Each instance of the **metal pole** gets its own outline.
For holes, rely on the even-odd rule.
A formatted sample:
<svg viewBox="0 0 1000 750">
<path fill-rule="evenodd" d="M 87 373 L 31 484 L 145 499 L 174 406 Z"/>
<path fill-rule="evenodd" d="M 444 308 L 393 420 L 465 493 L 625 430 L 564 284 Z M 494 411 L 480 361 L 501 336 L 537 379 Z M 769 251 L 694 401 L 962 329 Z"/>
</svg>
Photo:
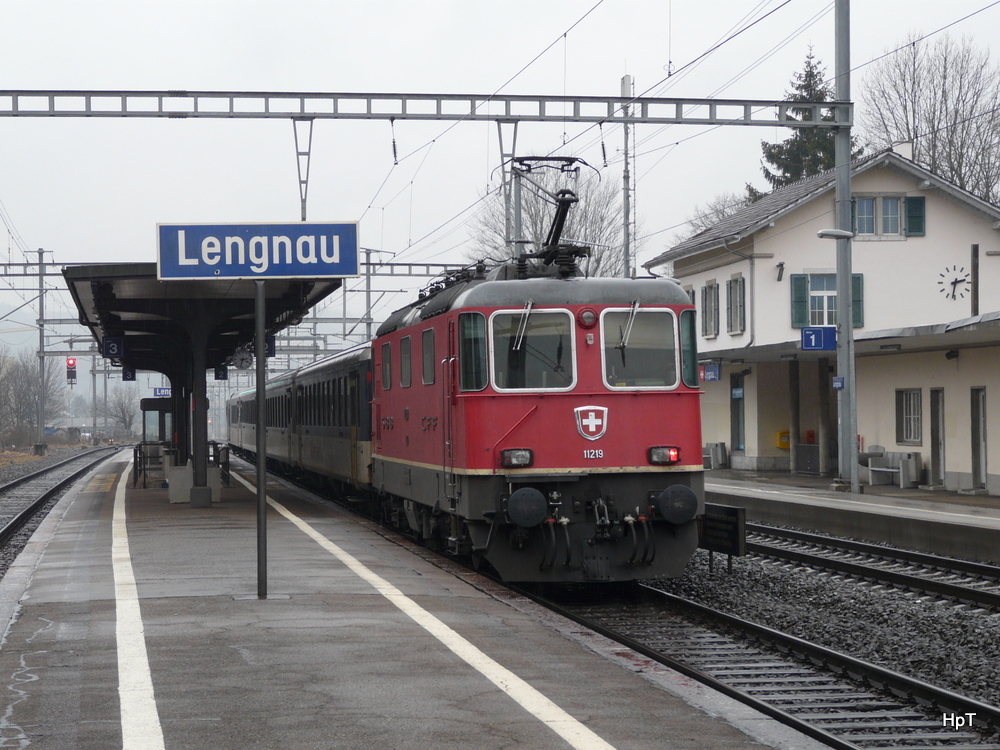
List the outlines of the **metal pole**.
<svg viewBox="0 0 1000 750">
<path fill-rule="evenodd" d="M 628 278 L 632 277 L 630 251 L 630 181 L 629 158 L 629 127 L 627 121 L 624 125 L 624 160 L 623 183 L 623 248 L 624 266 L 623 277 Z M 621 79 L 621 94 L 627 100 L 631 99 L 631 76 L 627 75 Z M 629 115 L 629 104 L 624 104 L 623 112 L 626 119 Z"/>
<path fill-rule="evenodd" d="M 837 372 L 843 379 L 843 386 L 838 395 L 839 442 L 838 449 L 838 474 L 842 482 L 850 483 L 851 493 L 860 492 L 858 465 L 856 393 L 853 321 L 852 268 L 852 248 L 850 238 L 838 238 L 837 243 L 837 313 L 838 329 Z M 835 129 L 835 193 L 837 229 L 852 232 L 851 207 L 851 128 L 847 125 Z M 835 0 L 836 74 L 835 96 L 843 116 L 850 104 L 850 0 Z"/>
<path fill-rule="evenodd" d="M 45 352 L 44 329 L 44 280 L 45 270 L 43 249 L 38 249 L 38 256 L 39 273 L 38 280 L 39 317 L 37 322 L 39 335 L 39 346 L 38 350 L 39 366 L 39 384 L 37 418 L 38 425 L 36 446 L 34 451 L 35 455 L 44 455 L 46 451 L 44 426 L 45 404 Z"/>
<path fill-rule="evenodd" d="M 366 257 L 366 287 L 365 291 L 366 299 L 366 310 L 365 314 L 366 326 L 366 338 L 370 341 L 372 337 L 372 320 L 371 315 L 372 311 L 371 292 L 371 249 L 365 249 Z"/>
<path fill-rule="evenodd" d="M 98 357 L 96 355 L 92 357 L 91 371 L 92 377 L 92 414 L 93 424 L 91 438 L 91 445 L 98 445 L 97 436 L 97 361 Z"/>
<path fill-rule="evenodd" d="M 267 556 L 266 533 L 266 465 L 265 404 L 266 361 L 265 300 L 265 281 L 259 278 L 255 283 L 255 324 L 256 406 L 256 444 L 257 462 L 256 471 L 257 493 L 257 527 L 258 599 L 267 599 Z"/>
</svg>

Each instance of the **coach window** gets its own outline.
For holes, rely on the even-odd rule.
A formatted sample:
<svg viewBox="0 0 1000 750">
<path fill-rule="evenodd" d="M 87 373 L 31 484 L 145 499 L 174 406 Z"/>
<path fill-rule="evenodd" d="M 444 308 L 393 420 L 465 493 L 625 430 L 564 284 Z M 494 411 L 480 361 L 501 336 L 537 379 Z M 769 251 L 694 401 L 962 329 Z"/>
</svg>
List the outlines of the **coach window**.
<svg viewBox="0 0 1000 750">
<path fill-rule="evenodd" d="M 480 313 L 462 313 L 459 317 L 459 382 L 461 391 L 474 391 L 483 390 L 487 384 L 487 375 L 486 332 L 485 317 Z"/>
<path fill-rule="evenodd" d="M 434 383 L 436 370 L 434 329 L 428 329 L 422 332 L 422 383 L 426 385 Z"/>
<path fill-rule="evenodd" d="M 410 387 L 411 383 L 411 337 L 407 336 L 401 339 L 400 346 L 400 383 L 401 387 Z"/>
<path fill-rule="evenodd" d="M 391 374 L 391 343 L 387 342 L 382 345 L 382 387 L 384 391 L 390 390 L 392 381 Z"/>
<path fill-rule="evenodd" d="M 491 328 L 494 358 L 493 369 L 494 385 L 499 390 L 565 390 L 571 388 L 575 382 L 573 320 L 570 314 L 564 311 L 535 311 L 527 304 L 523 310 L 495 313 L 492 318 Z"/>
<path fill-rule="evenodd" d="M 677 349 L 675 341 L 675 318 L 670 310 L 642 310 L 637 303 L 628 309 L 606 310 L 602 313 L 603 362 L 605 383 L 609 388 L 616 389 L 671 388 L 677 386 Z"/>
</svg>

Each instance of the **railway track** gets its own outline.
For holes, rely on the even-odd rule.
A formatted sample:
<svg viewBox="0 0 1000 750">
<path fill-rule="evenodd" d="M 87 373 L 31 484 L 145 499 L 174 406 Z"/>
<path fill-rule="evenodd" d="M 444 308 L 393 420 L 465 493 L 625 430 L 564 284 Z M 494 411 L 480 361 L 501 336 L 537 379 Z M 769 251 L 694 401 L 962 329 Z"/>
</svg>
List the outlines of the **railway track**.
<svg viewBox="0 0 1000 750">
<path fill-rule="evenodd" d="M 109 455 L 114 449 L 100 448 L 78 454 L 66 460 L 24 475 L 0 487 L 0 548 L 6 547 L 20 530 L 53 498 L 75 480 Z"/>
<path fill-rule="evenodd" d="M 641 653 L 723 692 L 830 746 L 842 750 L 923 750 L 934 748 L 993 750 L 1000 747 L 1000 710 L 958 694 L 717 611 L 644 585 L 642 599 L 628 603 L 614 602 L 594 604 L 558 605 L 542 600 L 545 605 Z"/>
<path fill-rule="evenodd" d="M 958 604 L 993 612 L 1000 612 L 1000 567 L 992 565 L 935 556 L 860 542 L 748 523 L 747 552 L 774 560 L 791 562 L 871 582 L 876 582 L 934 596 Z"/>
</svg>

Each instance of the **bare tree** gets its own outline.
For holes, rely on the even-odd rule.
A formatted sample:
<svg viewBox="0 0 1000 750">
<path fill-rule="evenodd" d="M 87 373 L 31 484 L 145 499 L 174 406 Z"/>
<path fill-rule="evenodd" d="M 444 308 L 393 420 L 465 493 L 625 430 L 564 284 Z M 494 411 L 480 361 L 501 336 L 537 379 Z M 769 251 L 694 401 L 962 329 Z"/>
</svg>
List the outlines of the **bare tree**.
<svg viewBox="0 0 1000 750">
<path fill-rule="evenodd" d="M 140 402 L 138 388 L 134 382 L 122 384 L 113 389 L 108 398 L 107 408 L 109 418 L 126 432 L 130 434 L 138 418 L 140 410 Z"/>
<path fill-rule="evenodd" d="M 561 189 L 572 189 L 580 201 L 570 210 L 563 233 L 563 240 L 591 246 L 591 258 L 583 265 L 588 274 L 594 276 L 621 276 L 624 268 L 623 245 L 623 213 L 620 187 L 611 180 L 601 179 L 599 174 L 584 170 L 575 181 L 560 171 L 534 169 L 530 176 L 552 194 Z M 499 261 L 513 257 L 518 251 L 511 252 L 506 245 L 506 221 L 504 195 L 499 191 L 487 198 L 483 208 L 473 221 L 473 248 L 468 260 L 487 258 Z M 522 188 L 522 233 L 529 244 L 524 250 L 531 252 L 542 245 L 549 231 L 555 209 L 553 201 L 525 181 Z M 633 242 L 632 255 L 638 250 Z"/>
<path fill-rule="evenodd" d="M 8 399 L 9 432 L 5 432 L 5 442 L 21 445 L 28 445 L 37 441 L 38 431 L 39 367 L 37 354 L 28 350 L 22 350 L 10 365 L 9 376 L 9 387 L 5 388 Z M 57 362 L 50 358 L 45 360 L 44 377 L 41 382 L 45 395 L 45 424 L 52 424 L 65 410 L 66 388 Z"/>
<path fill-rule="evenodd" d="M 874 63 L 869 69 L 862 83 L 859 125 L 865 138 L 877 149 L 886 148 L 897 142 L 912 141 L 914 161 L 983 199 L 995 204 L 1000 202 L 1000 70 L 990 62 L 989 51 L 976 49 L 970 39 L 959 41 L 945 35 L 931 45 L 912 33 L 905 48 Z"/>
<path fill-rule="evenodd" d="M 14 428 L 13 413 L 14 404 L 13 399 L 13 380 L 16 361 L 7 346 L 2 346 L 0 350 L 0 443 L 7 447 L 13 442 L 10 438 Z"/>
</svg>

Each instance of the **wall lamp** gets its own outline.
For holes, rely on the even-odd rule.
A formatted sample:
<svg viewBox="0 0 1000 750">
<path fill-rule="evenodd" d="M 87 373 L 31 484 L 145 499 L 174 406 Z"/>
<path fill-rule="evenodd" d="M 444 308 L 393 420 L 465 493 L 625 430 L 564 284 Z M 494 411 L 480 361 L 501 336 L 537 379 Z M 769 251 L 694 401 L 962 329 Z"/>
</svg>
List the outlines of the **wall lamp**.
<svg viewBox="0 0 1000 750">
<path fill-rule="evenodd" d="M 817 237 L 827 239 L 834 239 L 838 240 L 843 239 L 851 239 L 855 236 L 853 232 L 847 230 L 833 229 L 824 229 L 817 232 Z"/>
<path fill-rule="evenodd" d="M 751 368 L 747 368 L 743 369 L 740 373 L 740 375 L 744 376 L 749 376 L 752 372 Z"/>
<path fill-rule="evenodd" d="M 959 358 L 959 350 L 953 349 L 946 352 L 945 356 L 947 360 L 953 360 Z"/>
<path fill-rule="evenodd" d="M 780 282 L 782 281 L 784 268 L 784 262 L 779 262 L 777 265 L 777 281 Z"/>
</svg>

